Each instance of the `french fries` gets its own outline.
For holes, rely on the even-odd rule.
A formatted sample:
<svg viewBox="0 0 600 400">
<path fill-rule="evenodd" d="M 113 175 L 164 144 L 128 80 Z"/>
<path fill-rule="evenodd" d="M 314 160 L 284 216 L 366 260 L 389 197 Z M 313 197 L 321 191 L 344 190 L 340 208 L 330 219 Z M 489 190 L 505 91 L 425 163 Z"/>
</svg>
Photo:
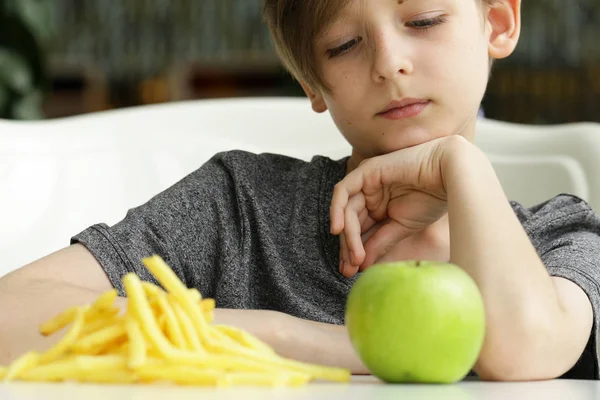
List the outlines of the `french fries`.
<svg viewBox="0 0 600 400">
<path fill-rule="evenodd" d="M 40 334 L 47 336 L 66 328 L 66 332 L 59 342 L 46 352 L 27 352 L 6 367 L 0 367 L 0 379 L 8 380 L 59 382 L 68 381 L 120 384 L 148 384 L 158 382 L 169 382 L 180 385 L 224 387 L 238 385 L 296 387 L 317 379 L 345 382 L 350 381 L 350 371 L 343 369 L 308 364 L 279 357 L 272 348 L 246 331 L 232 326 L 213 324 L 214 299 L 203 299 L 198 289 L 188 289 L 158 255 L 143 259 L 144 264 L 158 280 L 162 287 L 141 280 L 134 274 L 126 274 L 123 281 L 128 300 L 127 310 L 122 316 L 115 304 L 118 291 L 112 290 L 103 294 L 91 305 L 70 308 L 40 326 Z"/>
</svg>

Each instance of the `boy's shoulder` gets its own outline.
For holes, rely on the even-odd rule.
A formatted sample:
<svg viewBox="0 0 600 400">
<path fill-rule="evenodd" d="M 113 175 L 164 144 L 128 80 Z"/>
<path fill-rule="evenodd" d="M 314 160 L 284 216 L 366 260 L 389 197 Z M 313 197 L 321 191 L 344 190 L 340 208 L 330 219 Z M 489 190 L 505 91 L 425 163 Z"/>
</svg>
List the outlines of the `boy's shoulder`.
<svg viewBox="0 0 600 400">
<path fill-rule="evenodd" d="M 511 205 L 517 216 L 522 222 L 533 219 L 541 220 L 548 222 L 561 219 L 565 220 L 582 217 L 600 221 L 598 215 L 586 201 L 575 195 L 563 193 L 550 199 L 532 206 L 526 207 L 515 201 L 510 201 Z"/>
<path fill-rule="evenodd" d="M 594 247 L 598 246 L 600 235 L 600 217 L 586 201 L 577 196 L 569 194 L 560 194 L 550 199 L 531 207 L 526 207 L 516 202 L 511 202 L 513 210 L 536 248 L 540 249 L 547 246 L 551 247 L 568 242 L 583 244 L 588 241 Z"/>
<path fill-rule="evenodd" d="M 299 179 L 314 178 L 325 176 L 334 179 L 342 179 L 338 176 L 345 171 L 345 159 L 339 160 L 334 160 L 325 156 L 315 155 L 309 161 L 281 154 L 267 153 L 257 153 L 241 150 L 231 150 L 216 154 L 206 163 L 224 171 L 234 179 L 240 179 L 266 183 L 282 183 L 286 181 L 295 181 Z"/>
<path fill-rule="evenodd" d="M 243 150 L 229 150 L 221 152 L 215 154 L 211 159 L 231 163 L 240 163 L 254 165 L 265 168 L 282 168 L 285 170 L 291 168 L 299 168 L 314 165 L 321 165 L 331 163 L 337 164 L 343 160 L 333 160 L 327 157 L 319 155 L 315 155 L 311 157 L 310 161 L 287 155 L 267 152 L 259 153 Z"/>
</svg>

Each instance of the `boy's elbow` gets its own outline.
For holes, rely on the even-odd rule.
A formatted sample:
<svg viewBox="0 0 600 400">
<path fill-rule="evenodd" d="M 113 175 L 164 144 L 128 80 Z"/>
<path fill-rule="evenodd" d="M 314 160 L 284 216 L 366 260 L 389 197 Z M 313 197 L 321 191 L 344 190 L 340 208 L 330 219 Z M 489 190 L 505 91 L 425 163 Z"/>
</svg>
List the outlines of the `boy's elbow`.
<svg viewBox="0 0 600 400">
<path fill-rule="evenodd" d="M 490 381 L 528 381 L 553 379 L 560 375 L 552 370 L 548 365 L 542 365 L 539 360 L 536 360 L 535 356 L 527 354 L 513 354 L 507 352 L 493 356 L 481 357 L 478 361 L 475 370 L 481 380 Z"/>
<path fill-rule="evenodd" d="M 560 307 L 553 309 L 547 303 L 540 308 L 522 308 L 520 315 L 513 316 L 511 321 L 489 325 L 497 328 L 488 330 L 483 348 L 474 369 L 481 379 L 497 381 L 518 381 L 554 379 L 564 375 L 578 362 L 589 341 L 593 323 L 593 311 L 586 294 L 573 283 L 561 279 L 556 281 Z"/>
<path fill-rule="evenodd" d="M 510 360 L 505 354 L 489 363 L 485 362 L 478 363 L 475 371 L 481 380 L 488 381 L 503 381 L 507 382 L 516 381 L 527 381 L 552 379 L 556 377 L 546 371 L 544 371 L 532 364 L 535 364 L 530 360 L 514 359 Z"/>
<path fill-rule="evenodd" d="M 552 331 L 550 327 L 537 325 L 536 327 L 530 326 L 519 335 L 515 336 L 511 340 L 506 336 L 495 339 L 487 340 L 474 369 L 481 380 L 496 381 L 529 381 L 554 379 L 566 372 L 564 363 L 556 361 L 552 354 Z"/>
</svg>

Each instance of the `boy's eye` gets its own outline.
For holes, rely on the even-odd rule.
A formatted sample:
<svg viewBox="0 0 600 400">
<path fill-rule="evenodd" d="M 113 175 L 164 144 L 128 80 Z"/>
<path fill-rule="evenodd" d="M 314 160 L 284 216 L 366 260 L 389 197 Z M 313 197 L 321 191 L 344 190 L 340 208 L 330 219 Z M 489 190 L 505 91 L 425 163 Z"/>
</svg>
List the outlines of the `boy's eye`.
<svg viewBox="0 0 600 400">
<path fill-rule="evenodd" d="M 362 38 L 358 37 L 358 38 L 353 39 L 339 46 L 332 49 L 328 49 L 326 52 L 328 57 L 331 58 L 338 56 L 350 50 L 357 44 L 361 41 L 362 41 Z"/>
<path fill-rule="evenodd" d="M 412 21 L 407 23 L 407 26 L 417 29 L 421 29 L 425 30 L 432 27 L 443 23 L 446 22 L 446 18 L 443 16 L 437 16 L 439 17 L 430 18 L 419 20 Z"/>
<path fill-rule="evenodd" d="M 446 22 L 447 20 L 445 16 L 437 16 L 437 17 L 418 20 L 411 21 L 406 24 L 409 27 L 421 30 L 426 30 L 435 26 Z M 362 41 L 362 37 L 357 37 L 337 47 L 327 50 L 326 53 L 330 59 L 343 54 L 349 51 L 355 46 Z"/>
</svg>

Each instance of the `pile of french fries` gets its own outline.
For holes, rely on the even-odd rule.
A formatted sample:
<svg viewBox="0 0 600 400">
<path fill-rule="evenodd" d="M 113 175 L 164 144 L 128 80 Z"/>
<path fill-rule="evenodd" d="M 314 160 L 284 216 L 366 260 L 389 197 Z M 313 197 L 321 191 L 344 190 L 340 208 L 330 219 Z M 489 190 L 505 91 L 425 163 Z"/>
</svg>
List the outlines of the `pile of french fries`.
<svg viewBox="0 0 600 400">
<path fill-rule="evenodd" d="M 144 264 L 158 280 L 163 288 L 140 280 L 136 274 L 126 274 L 123 281 L 128 300 L 126 313 L 122 313 L 115 305 L 118 291 L 112 290 L 100 295 L 93 304 L 69 309 L 39 327 L 42 335 L 51 335 L 67 327 L 65 334 L 55 346 L 44 352 L 27 352 L 6 367 L 0 367 L 0 377 L 7 381 L 74 381 L 90 383 L 137 384 L 164 382 L 174 384 L 224 387 L 236 385 L 269 386 L 301 386 L 313 380 L 348 382 L 351 376 L 348 370 L 303 363 L 278 356 L 272 348 L 247 332 L 231 326 L 213 324 L 214 299 L 203 299 L 199 291 L 187 288 L 163 260 L 157 255 L 142 260 Z"/>
</svg>

